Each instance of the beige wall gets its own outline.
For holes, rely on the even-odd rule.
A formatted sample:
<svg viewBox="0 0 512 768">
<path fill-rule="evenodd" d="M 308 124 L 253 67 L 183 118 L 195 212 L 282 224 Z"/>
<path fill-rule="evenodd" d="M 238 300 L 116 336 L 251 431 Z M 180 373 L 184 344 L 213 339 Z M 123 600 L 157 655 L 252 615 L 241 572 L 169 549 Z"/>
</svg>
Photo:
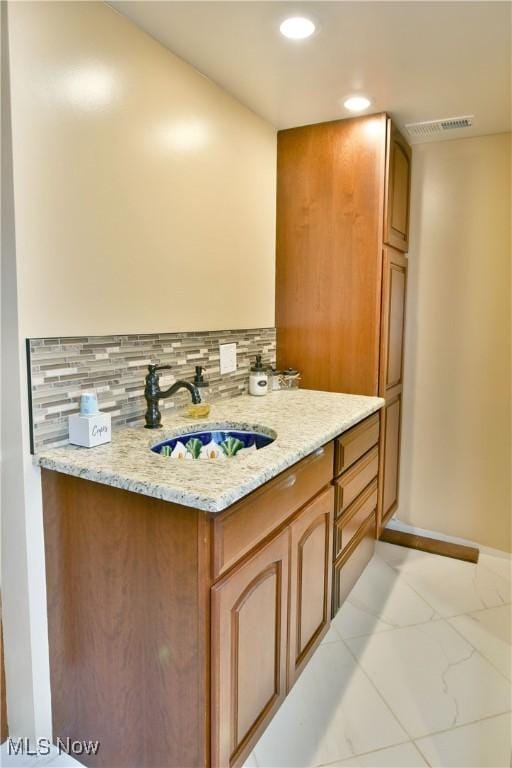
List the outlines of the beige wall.
<svg viewBox="0 0 512 768">
<path fill-rule="evenodd" d="M 15 204 L 21 331 L 26 336 L 77 335 L 258 327 L 274 325 L 275 181 L 276 134 L 273 128 L 105 4 L 85 2 L 18 2 L 9 4 Z"/>
<path fill-rule="evenodd" d="M 408 303 L 401 492 L 399 519 L 412 525 L 466 538 L 497 549 L 511 551 L 510 362 L 511 331 L 510 174 L 511 170 L 510 133 L 415 146 L 413 158 L 412 223 Z"/>
</svg>

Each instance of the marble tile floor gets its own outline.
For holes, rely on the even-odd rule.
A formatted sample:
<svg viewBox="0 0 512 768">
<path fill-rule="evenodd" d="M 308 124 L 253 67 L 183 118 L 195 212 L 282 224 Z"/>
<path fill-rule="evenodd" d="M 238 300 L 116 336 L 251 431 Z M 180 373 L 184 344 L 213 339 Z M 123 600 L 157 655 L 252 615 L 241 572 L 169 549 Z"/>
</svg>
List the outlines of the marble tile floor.
<svg viewBox="0 0 512 768">
<path fill-rule="evenodd" d="M 512 699 L 511 676 L 511 559 L 483 554 L 475 565 L 378 542 L 376 554 L 331 625 L 326 637 L 246 763 L 246 768 L 293 768 L 310 767 L 413 768 L 427 766 L 443 768 L 507 768 L 511 765 Z"/>
<path fill-rule="evenodd" d="M 328 634 L 246 762 L 246 768 L 313 768 L 317 766 L 375 768 L 413 768 L 424 766 L 443 768 L 508 768 L 511 763 L 512 702 L 511 671 L 511 560 L 481 553 L 479 564 L 475 565 L 378 542 L 377 552 L 332 624 Z M 0 765 L 16 768 L 66 768 L 79 764 L 65 755 L 19 760 L 8 757 L 3 746 Z"/>
</svg>

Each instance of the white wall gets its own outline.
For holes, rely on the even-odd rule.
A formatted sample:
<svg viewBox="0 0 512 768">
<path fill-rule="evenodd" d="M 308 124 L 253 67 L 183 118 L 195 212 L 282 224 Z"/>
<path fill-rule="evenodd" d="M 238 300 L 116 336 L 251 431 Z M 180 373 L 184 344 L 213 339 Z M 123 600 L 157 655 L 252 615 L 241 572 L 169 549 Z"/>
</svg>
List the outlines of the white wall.
<svg viewBox="0 0 512 768">
<path fill-rule="evenodd" d="M 10 27 L 12 108 L 16 229 L 22 333 L 27 336 L 57 336 L 267 327 L 274 325 L 276 131 L 272 127 L 103 2 L 11 2 Z"/>
<path fill-rule="evenodd" d="M 29 456 L 25 337 L 260 327 L 274 325 L 274 279 L 276 136 L 273 128 L 102 2 L 43 2 L 9 2 L 8 25 L 3 23 L 2 57 L 2 416 L 2 587 L 9 728 L 13 736 L 49 736 L 51 720 L 40 477 Z"/>
<path fill-rule="evenodd" d="M 6 6 L 2 3 L 2 113 L 1 117 L 2 145 L 1 187 L 2 191 L 1 330 L 2 365 L 1 370 L 1 444 L 2 466 L 1 494 L 2 528 L 2 610 L 9 733 L 29 737 L 48 736 L 51 732 L 51 721 L 43 538 L 39 473 L 32 465 L 29 452 L 27 387 L 23 345 L 19 332 L 18 282 L 14 222 L 11 138 L 9 95 Z"/>
<path fill-rule="evenodd" d="M 498 134 L 485 137 L 425 144 L 414 147 L 408 294 L 406 332 L 401 488 L 398 518 L 412 525 L 464 538 L 498 549 L 511 551 L 511 262 L 510 237 L 511 196 L 511 134 Z"/>
</svg>

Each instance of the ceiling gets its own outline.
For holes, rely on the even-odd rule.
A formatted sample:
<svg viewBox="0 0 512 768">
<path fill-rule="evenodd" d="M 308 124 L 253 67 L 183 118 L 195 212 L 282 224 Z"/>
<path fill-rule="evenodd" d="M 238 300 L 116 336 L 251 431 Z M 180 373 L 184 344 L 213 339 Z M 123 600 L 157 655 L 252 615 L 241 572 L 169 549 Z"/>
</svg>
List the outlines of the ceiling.
<svg viewBox="0 0 512 768">
<path fill-rule="evenodd" d="M 115 0 L 109 4 L 279 129 L 350 116 L 342 103 L 345 96 L 360 92 L 372 97 L 371 112 L 388 110 L 402 129 L 406 123 L 475 114 L 473 127 L 432 136 L 430 140 L 501 132 L 511 130 L 511 2 L 337 2 L 287 2 L 217 1 Z M 299 14 L 311 16 L 317 24 L 317 33 L 305 41 L 288 41 L 277 30 L 283 17 Z"/>
</svg>

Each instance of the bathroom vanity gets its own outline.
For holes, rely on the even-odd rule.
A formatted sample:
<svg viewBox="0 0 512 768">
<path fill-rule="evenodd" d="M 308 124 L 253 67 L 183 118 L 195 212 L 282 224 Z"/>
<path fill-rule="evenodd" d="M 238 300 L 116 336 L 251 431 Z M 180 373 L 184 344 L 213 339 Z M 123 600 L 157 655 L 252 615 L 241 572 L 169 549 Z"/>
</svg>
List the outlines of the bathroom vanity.
<svg viewBox="0 0 512 768">
<path fill-rule="evenodd" d="M 98 755 L 80 757 L 87 766 L 241 766 L 330 626 L 330 621 L 373 553 L 376 521 L 380 398 L 298 390 L 259 398 L 242 397 L 214 406 L 208 423 L 264 425 L 278 436 L 264 449 L 222 461 L 181 461 L 152 453 L 149 446 L 163 438 L 142 429 L 124 429 L 115 435 L 113 444 L 89 451 L 70 447 L 52 450 L 38 457 L 42 472 L 54 737 L 100 740 Z M 165 426 L 165 435 L 191 427 L 177 417 Z"/>
</svg>

